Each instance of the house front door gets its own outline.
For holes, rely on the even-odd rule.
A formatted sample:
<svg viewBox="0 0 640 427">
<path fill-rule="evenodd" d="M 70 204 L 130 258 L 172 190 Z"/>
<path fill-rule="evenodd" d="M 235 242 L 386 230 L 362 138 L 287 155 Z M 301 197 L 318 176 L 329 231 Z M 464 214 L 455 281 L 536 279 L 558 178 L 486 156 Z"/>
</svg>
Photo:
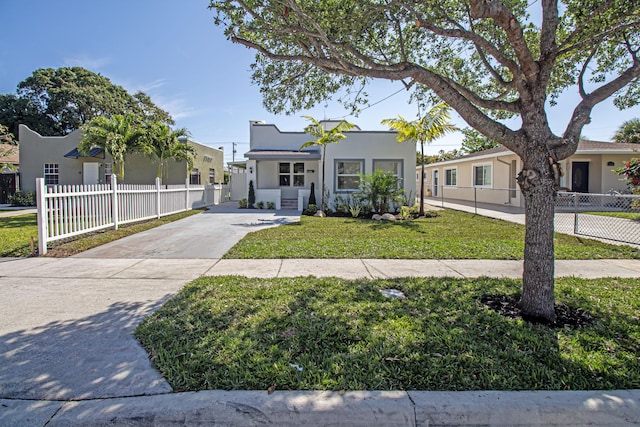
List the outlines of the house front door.
<svg viewBox="0 0 640 427">
<path fill-rule="evenodd" d="M 15 186 L 16 174 L 0 174 L 0 204 L 5 204 L 9 203 L 9 197 L 15 194 L 15 190 L 16 184 Z"/>
<path fill-rule="evenodd" d="M 94 185 L 99 184 L 99 163 L 93 162 L 87 162 L 83 164 L 83 185 Z"/>
<path fill-rule="evenodd" d="M 589 193 L 589 162 L 572 162 L 572 191 L 574 192 Z"/>
</svg>

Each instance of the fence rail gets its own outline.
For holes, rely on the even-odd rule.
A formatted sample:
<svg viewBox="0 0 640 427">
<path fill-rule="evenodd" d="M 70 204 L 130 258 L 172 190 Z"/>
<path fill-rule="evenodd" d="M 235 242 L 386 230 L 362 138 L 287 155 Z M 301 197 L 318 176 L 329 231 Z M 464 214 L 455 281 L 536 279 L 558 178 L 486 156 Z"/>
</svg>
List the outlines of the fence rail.
<svg viewBox="0 0 640 427">
<path fill-rule="evenodd" d="M 221 203 L 229 200 L 229 191 L 227 185 L 204 185 L 192 186 L 187 182 L 183 185 L 162 186 L 158 178 L 155 185 L 140 185 L 118 184 L 114 174 L 110 184 L 94 185 L 66 185 L 45 186 L 43 178 L 36 179 L 38 218 L 38 248 L 40 256 L 47 253 L 47 243 L 107 228 L 117 229 L 119 225 L 156 218 L 184 211 Z"/>
</svg>

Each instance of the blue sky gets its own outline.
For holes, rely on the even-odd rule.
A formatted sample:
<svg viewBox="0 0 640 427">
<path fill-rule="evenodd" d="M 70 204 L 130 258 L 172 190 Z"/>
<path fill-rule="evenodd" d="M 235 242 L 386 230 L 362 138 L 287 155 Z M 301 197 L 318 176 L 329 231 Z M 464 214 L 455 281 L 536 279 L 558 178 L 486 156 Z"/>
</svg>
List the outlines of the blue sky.
<svg viewBox="0 0 640 427">
<path fill-rule="evenodd" d="M 336 118 L 347 114 L 335 101 L 291 116 L 269 114 L 263 107 L 258 87 L 251 82 L 249 69 L 254 53 L 244 47 L 232 44 L 213 23 L 213 13 L 207 9 L 208 0 L 139 0 L 99 2 L 88 0 L 0 0 L 0 9 L 3 25 L 0 41 L 0 93 L 14 93 L 18 84 L 38 68 L 80 66 L 101 74 L 132 93 L 140 89 L 149 94 L 155 103 L 171 113 L 179 126 L 188 128 L 196 141 L 216 147 L 224 146 L 226 162 L 232 159 L 232 142 L 238 142 L 236 160 L 243 160 L 243 154 L 248 150 L 249 120 L 264 120 L 288 131 L 299 131 L 308 123 L 300 116 L 309 114 L 317 118 Z M 401 92 L 360 113 L 360 117 L 346 117 L 364 129 L 385 130 L 380 121 L 400 114 L 409 119 L 416 118 L 417 108 L 408 104 L 406 92 Z M 609 140 L 622 121 L 640 116 L 640 107 L 622 111 L 617 110 L 609 100 L 598 106 L 592 114 L 592 123 L 584 128 L 583 135 L 593 140 Z M 577 99 L 575 94 L 567 94 L 559 105 L 549 112 L 552 129 L 558 133 L 564 128 Z M 401 83 L 379 81 L 368 90 L 372 103 L 381 100 L 401 89 Z M 461 137 L 458 133 L 432 143 L 427 152 L 447 151 L 459 147 Z M 453 120 L 459 127 L 466 125 L 455 113 Z"/>
</svg>

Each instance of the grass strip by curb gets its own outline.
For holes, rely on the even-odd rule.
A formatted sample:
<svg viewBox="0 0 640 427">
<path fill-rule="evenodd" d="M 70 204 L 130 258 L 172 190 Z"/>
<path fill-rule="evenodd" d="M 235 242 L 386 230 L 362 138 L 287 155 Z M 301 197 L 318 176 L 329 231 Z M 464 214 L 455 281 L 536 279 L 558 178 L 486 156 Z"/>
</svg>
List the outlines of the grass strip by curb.
<svg viewBox="0 0 640 427">
<path fill-rule="evenodd" d="M 176 391 L 214 389 L 242 389 L 345 390 L 526 390 L 631 389 L 640 388 L 640 321 L 637 316 L 640 298 L 640 288 L 636 279 L 585 280 L 572 278 L 557 279 L 556 292 L 558 303 L 590 313 L 596 319 L 590 326 L 553 328 L 503 316 L 480 302 L 485 295 L 517 296 L 521 286 L 519 281 L 503 279 L 451 279 L 411 278 L 388 280 L 358 280 L 306 277 L 267 280 L 228 276 L 200 278 L 185 286 L 183 290 L 137 328 L 136 335 L 148 351 L 155 365 Z M 398 289 L 406 295 L 405 299 L 387 299 L 379 291 L 386 288 Z"/>
</svg>

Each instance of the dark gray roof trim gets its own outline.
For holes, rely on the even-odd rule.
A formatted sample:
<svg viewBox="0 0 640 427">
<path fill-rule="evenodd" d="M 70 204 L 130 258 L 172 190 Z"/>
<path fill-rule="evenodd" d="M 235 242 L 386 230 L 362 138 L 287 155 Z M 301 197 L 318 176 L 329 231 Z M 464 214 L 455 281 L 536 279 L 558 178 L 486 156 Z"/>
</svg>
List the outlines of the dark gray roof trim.
<svg viewBox="0 0 640 427">
<path fill-rule="evenodd" d="M 77 147 L 72 150 L 64 155 L 65 158 L 69 158 L 92 157 L 96 157 L 102 154 L 101 158 L 104 158 L 104 149 L 95 147 L 90 149 L 89 153 L 86 154 L 80 153 Z"/>
</svg>

